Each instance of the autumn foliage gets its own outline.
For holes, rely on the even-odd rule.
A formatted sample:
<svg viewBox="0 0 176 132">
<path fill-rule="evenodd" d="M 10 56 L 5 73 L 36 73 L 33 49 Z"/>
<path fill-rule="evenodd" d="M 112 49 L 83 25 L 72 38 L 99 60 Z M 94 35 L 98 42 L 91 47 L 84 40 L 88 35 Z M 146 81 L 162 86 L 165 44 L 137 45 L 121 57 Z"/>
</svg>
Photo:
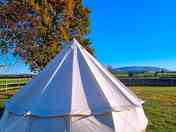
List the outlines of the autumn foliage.
<svg viewBox="0 0 176 132">
<path fill-rule="evenodd" d="M 61 44 L 74 38 L 78 39 L 83 45 L 85 47 L 91 52 L 93 51 L 90 47 L 90 42 L 87 35 L 90 31 L 89 26 L 90 22 L 89 21 L 89 16 L 90 12 L 89 9 L 83 6 L 82 0 L 9 0 L 6 2 L 0 4 L 0 51 L 3 53 L 8 53 L 8 49 L 14 49 L 14 55 L 18 55 L 23 58 L 24 61 L 31 66 L 31 70 L 36 71 L 42 69 L 60 50 Z"/>
</svg>

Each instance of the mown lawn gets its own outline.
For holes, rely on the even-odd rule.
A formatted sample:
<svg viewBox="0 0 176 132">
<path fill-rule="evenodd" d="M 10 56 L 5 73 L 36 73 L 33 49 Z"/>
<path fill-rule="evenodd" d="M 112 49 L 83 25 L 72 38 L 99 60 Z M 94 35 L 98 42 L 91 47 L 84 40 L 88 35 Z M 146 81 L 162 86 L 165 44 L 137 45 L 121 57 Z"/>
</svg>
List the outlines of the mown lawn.
<svg viewBox="0 0 176 132">
<path fill-rule="evenodd" d="M 146 114 L 149 120 L 149 125 L 146 132 L 176 132 L 176 87 L 131 87 L 130 89 L 136 93 L 139 97 L 145 101 L 144 107 L 145 111 Z M 8 98 L 2 98 L 4 99 L 0 99 L 0 107 L 4 106 L 3 105 L 3 102 Z"/>
<path fill-rule="evenodd" d="M 13 79 L 7 79 L 9 78 L 5 79 L 0 79 L 0 85 L 13 84 L 21 84 L 25 83 L 30 79 L 28 78 L 23 78 L 15 79 L 17 78 Z"/>
<path fill-rule="evenodd" d="M 132 87 L 131 89 L 142 99 L 145 101 L 144 107 L 145 111 L 146 114 L 149 120 L 149 124 L 148 128 L 146 132 L 176 132 L 176 87 Z"/>
</svg>

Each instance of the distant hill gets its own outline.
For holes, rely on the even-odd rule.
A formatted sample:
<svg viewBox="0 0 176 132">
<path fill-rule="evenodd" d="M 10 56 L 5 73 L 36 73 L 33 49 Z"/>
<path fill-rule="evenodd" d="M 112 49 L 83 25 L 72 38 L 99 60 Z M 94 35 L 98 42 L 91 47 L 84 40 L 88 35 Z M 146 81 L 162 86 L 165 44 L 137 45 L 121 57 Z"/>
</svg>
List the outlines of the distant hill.
<svg viewBox="0 0 176 132">
<path fill-rule="evenodd" d="M 116 72 L 159 72 L 164 71 L 165 72 L 169 72 L 169 70 L 164 68 L 157 67 L 145 66 L 130 66 L 128 67 L 124 67 L 116 68 L 112 69 Z"/>
</svg>

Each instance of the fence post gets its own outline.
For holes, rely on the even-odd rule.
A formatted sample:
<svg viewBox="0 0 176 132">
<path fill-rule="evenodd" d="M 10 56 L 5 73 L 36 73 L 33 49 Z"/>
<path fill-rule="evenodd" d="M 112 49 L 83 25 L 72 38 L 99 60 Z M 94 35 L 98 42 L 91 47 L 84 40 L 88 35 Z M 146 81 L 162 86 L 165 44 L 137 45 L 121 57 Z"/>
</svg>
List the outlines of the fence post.
<svg viewBox="0 0 176 132">
<path fill-rule="evenodd" d="M 17 78 L 17 85 L 19 89 L 20 87 L 20 83 L 19 79 L 21 78 Z"/>
<path fill-rule="evenodd" d="M 7 81 L 5 78 L 5 86 L 6 90 L 5 91 L 6 97 L 8 93 L 7 92 L 8 88 L 7 90 L 8 87 L 7 84 L 8 86 Z"/>
</svg>

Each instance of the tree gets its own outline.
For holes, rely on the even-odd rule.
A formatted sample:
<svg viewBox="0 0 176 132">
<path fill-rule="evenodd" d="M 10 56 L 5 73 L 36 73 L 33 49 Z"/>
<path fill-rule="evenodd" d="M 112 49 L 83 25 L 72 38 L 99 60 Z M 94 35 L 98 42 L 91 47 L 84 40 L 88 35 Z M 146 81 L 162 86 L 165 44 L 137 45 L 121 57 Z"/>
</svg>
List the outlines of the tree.
<svg viewBox="0 0 176 132">
<path fill-rule="evenodd" d="M 133 77 L 134 75 L 134 73 L 133 72 L 129 72 L 128 75 L 129 77 Z"/>
<path fill-rule="evenodd" d="M 155 71 L 157 72 L 154 72 L 153 76 L 156 77 L 158 77 L 159 72 Z"/>
<path fill-rule="evenodd" d="M 74 38 L 78 39 L 81 43 L 89 52 L 93 53 L 91 46 L 91 42 L 87 36 L 90 31 L 89 25 L 90 25 L 89 15 L 90 13 L 89 9 L 83 6 L 82 0 L 9 0 L 0 4 L 0 49 L 1 53 L 8 53 L 8 49 L 14 49 L 14 55 L 20 56 L 26 63 L 30 65 L 32 71 L 37 71 L 43 68 L 60 50 L 62 43 L 73 39 Z"/>
</svg>

